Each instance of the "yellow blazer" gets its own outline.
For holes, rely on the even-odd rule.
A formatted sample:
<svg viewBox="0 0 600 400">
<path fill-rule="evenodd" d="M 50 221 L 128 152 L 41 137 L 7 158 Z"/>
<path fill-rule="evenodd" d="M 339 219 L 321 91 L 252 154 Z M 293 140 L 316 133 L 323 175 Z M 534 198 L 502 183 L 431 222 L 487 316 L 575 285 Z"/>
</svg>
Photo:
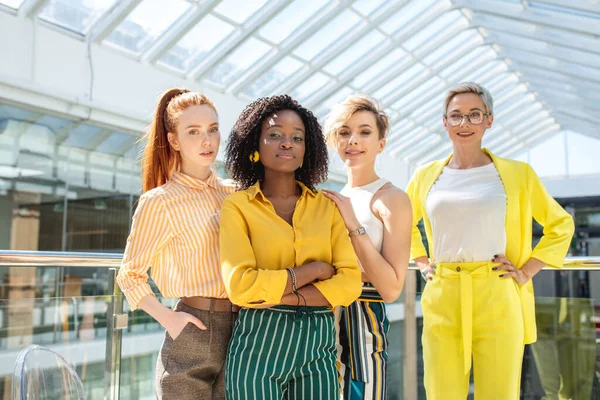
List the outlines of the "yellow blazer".
<svg viewBox="0 0 600 400">
<path fill-rule="evenodd" d="M 501 179 L 507 196 L 507 207 L 505 224 L 506 236 L 506 256 L 517 268 L 521 268 L 529 259 L 534 258 L 554 268 L 561 268 L 570 245 L 574 230 L 574 223 L 572 217 L 549 195 L 531 166 L 523 162 L 496 157 L 486 149 L 482 150 L 491 157 Z M 452 154 L 444 160 L 435 161 L 419 168 L 414 174 L 406 190 L 412 202 L 413 216 L 413 224 L 411 250 L 411 260 L 427 255 L 417 223 L 423 218 L 429 245 L 429 254 L 434 254 L 431 227 L 425 208 L 425 202 L 430 190 L 451 158 Z M 537 338 L 533 284 L 531 280 L 520 287 L 520 291 L 525 327 L 525 344 L 536 342 Z M 543 226 L 543 236 L 532 251 L 532 217 Z"/>
</svg>

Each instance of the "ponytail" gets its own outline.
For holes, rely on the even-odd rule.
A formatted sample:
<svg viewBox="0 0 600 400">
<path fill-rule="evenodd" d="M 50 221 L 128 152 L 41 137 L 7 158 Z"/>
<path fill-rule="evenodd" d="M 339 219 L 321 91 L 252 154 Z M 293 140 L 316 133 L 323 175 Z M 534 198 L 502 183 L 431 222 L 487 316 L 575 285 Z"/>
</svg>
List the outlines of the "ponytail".
<svg viewBox="0 0 600 400">
<path fill-rule="evenodd" d="M 142 165 L 142 180 L 143 192 L 151 190 L 166 183 L 170 178 L 173 172 L 180 168 L 180 153 L 173 149 L 168 141 L 168 132 L 175 133 L 179 114 L 189 107 L 196 105 L 208 105 L 216 111 L 214 104 L 204 95 L 192 92 L 186 89 L 172 88 L 162 93 L 159 99 L 150 128 L 144 137 L 146 143 L 143 155 Z"/>
</svg>

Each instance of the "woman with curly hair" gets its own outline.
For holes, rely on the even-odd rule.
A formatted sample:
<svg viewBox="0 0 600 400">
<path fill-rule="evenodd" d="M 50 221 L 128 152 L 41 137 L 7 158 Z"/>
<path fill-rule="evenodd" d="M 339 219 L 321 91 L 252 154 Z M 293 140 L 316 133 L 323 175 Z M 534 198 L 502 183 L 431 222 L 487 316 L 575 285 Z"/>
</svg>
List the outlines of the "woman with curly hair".
<svg viewBox="0 0 600 400">
<path fill-rule="evenodd" d="M 246 107 L 233 128 L 226 151 L 226 165 L 243 190 L 235 193 L 225 200 L 221 214 L 221 264 L 226 289 L 232 302 L 243 307 L 235 324 L 229 347 L 226 365 L 226 390 L 228 399 L 337 399 L 339 395 L 338 376 L 336 366 L 336 337 L 332 307 L 349 305 L 361 294 L 360 269 L 341 216 L 335 204 L 314 188 L 326 178 L 328 162 L 326 146 L 321 128 L 313 114 L 287 95 L 259 99 Z"/>
</svg>

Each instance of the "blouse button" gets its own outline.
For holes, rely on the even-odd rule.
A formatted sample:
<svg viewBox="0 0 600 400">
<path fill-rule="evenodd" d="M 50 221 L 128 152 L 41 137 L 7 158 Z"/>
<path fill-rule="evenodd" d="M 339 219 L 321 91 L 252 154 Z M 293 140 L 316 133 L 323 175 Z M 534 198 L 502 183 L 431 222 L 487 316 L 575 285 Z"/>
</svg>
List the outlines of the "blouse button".
<svg viewBox="0 0 600 400">
<path fill-rule="evenodd" d="M 461 267 L 460 266 L 456 268 L 456 271 L 459 272 L 461 271 Z"/>
</svg>

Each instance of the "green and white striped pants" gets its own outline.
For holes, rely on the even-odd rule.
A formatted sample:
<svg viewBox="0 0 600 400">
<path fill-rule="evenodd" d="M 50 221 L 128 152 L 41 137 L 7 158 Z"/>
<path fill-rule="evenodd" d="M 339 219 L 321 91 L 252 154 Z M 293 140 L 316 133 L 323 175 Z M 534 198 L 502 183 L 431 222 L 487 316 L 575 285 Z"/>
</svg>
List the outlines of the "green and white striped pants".
<svg viewBox="0 0 600 400">
<path fill-rule="evenodd" d="M 292 400 L 308 399 L 331 400 L 339 399 L 338 373 L 336 366 L 336 336 L 333 311 L 325 307 L 302 307 L 277 306 L 267 309 L 242 309 L 235 324 L 228 350 L 225 376 L 226 396 L 228 400 L 256 399 L 271 400 L 287 399 Z"/>
</svg>

